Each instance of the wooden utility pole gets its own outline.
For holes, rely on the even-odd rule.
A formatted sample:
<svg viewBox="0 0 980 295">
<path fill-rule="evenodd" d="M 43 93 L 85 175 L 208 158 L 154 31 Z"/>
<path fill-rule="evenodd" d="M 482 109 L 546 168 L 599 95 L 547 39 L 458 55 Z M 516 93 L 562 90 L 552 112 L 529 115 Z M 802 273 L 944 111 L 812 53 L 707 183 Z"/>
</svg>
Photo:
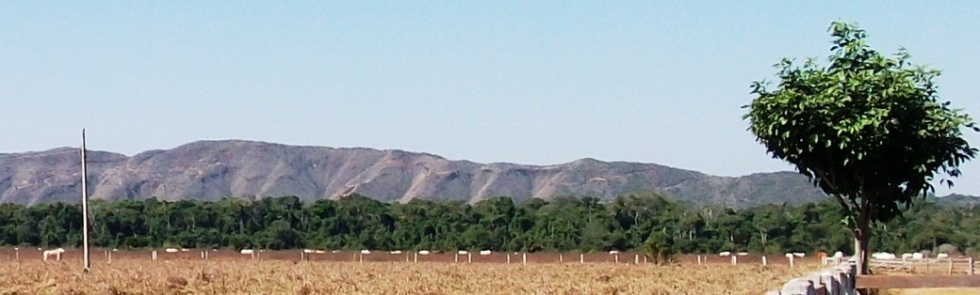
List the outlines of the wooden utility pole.
<svg viewBox="0 0 980 295">
<path fill-rule="evenodd" d="M 83 271 L 87 273 L 90 271 L 89 241 L 88 226 L 88 210 L 87 179 L 87 165 L 85 137 L 85 131 L 83 128 L 82 133 L 81 160 L 81 181 L 82 194 L 81 198 L 82 210 L 82 224 L 83 246 Z"/>
</svg>

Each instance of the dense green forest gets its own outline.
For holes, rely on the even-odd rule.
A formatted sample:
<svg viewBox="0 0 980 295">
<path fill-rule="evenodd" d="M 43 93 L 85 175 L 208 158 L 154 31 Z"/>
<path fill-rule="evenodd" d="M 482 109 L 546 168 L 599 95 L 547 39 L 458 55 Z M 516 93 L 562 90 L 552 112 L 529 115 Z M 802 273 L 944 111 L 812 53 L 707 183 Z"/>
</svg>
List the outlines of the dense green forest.
<svg viewBox="0 0 980 295">
<path fill-rule="evenodd" d="M 91 238 L 94 246 L 115 248 L 182 247 L 190 248 L 253 247 L 273 249 L 306 248 L 326 249 L 431 250 L 564 251 L 659 250 L 675 253 L 716 253 L 722 251 L 743 251 L 772 253 L 826 251 L 852 252 L 852 233 L 842 224 L 838 205 L 829 201 L 795 206 L 771 205 L 737 210 L 716 206 L 696 206 L 660 195 L 648 193 L 625 195 L 606 203 L 594 198 L 558 198 L 549 202 L 533 199 L 517 204 L 507 197 L 497 197 L 474 204 L 417 200 L 404 204 L 385 203 L 361 196 L 304 203 L 295 197 L 265 198 L 254 201 L 230 198 L 212 202 L 142 200 L 136 201 L 91 202 Z M 871 243 L 877 251 L 904 252 L 934 248 L 946 242 L 971 252 L 980 238 L 980 208 L 940 205 L 923 202 L 892 222 L 878 226 Z M 80 204 L 51 203 L 32 206 L 0 204 L 0 245 L 61 246 L 80 246 Z"/>
</svg>

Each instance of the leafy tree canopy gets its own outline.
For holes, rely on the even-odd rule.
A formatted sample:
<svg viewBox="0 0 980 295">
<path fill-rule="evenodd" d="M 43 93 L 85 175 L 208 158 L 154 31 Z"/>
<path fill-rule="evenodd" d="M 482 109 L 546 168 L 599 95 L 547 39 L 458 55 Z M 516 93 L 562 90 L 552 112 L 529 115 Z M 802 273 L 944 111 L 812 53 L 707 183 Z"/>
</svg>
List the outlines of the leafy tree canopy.
<svg viewBox="0 0 980 295">
<path fill-rule="evenodd" d="M 865 31 L 852 24 L 836 21 L 828 28 L 834 38 L 827 66 L 820 66 L 812 57 L 800 65 L 793 60 L 785 58 L 777 64 L 779 83 L 775 89 L 769 89 L 766 82 L 753 82 L 751 94 L 758 96 L 746 107 L 751 131 L 773 157 L 787 161 L 824 191 L 837 199 L 858 237 L 868 237 L 864 233 L 874 222 L 890 220 L 901 213 L 900 204 L 909 209 L 915 198 L 935 191 L 932 182 L 937 173 L 950 177 L 939 180 L 941 184 L 953 185 L 949 178 L 960 176 L 959 164 L 975 157 L 977 151 L 962 137 L 961 128 L 970 128 L 979 131 L 971 117 L 958 109 L 951 108 L 949 102 L 940 102 L 934 79 L 940 75 L 940 71 L 910 64 L 910 54 L 903 49 L 893 56 L 886 56 L 868 46 Z"/>
</svg>

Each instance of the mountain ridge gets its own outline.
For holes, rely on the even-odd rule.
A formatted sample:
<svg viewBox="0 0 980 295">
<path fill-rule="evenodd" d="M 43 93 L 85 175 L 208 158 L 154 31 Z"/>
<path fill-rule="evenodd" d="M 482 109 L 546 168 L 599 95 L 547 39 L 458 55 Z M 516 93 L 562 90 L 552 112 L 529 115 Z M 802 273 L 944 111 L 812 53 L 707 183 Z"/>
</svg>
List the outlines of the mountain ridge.
<svg viewBox="0 0 980 295">
<path fill-rule="evenodd" d="M 509 196 L 519 201 L 532 198 L 551 199 L 557 196 L 596 196 L 605 201 L 631 191 L 655 191 L 667 193 L 679 199 L 699 203 L 720 203 L 740 207 L 771 203 L 795 204 L 827 197 L 794 171 L 755 173 L 743 176 L 718 176 L 658 164 L 620 161 L 606 162 L 588 157 L 560 164 L 534 165 L 504 162 L 480 163 L 464 160 L 450 160 L 434 154 L 393 149 L 289 145 L 259 141 L 237 140 L 202 140 L 187 143 L 170 149 L 152 149 L 129 156 L 120 153 L 88 150 L 90 198 L 113 200 L 156 198 L 167 200 L 214 200 L 224 197 L 257 197 L 294 195 L 305 201 L 327 198 L 332 199 L 355 193 L 384 201 L 406 202 L 415 199 L 477 201 L 496 196 Z M 80 193 L 80 156 L 77 148 L 62 147 L 42 151 L 0 154 L 0 203 L 32 204 L 58 201 L 76 202 Z"/>
</svg>

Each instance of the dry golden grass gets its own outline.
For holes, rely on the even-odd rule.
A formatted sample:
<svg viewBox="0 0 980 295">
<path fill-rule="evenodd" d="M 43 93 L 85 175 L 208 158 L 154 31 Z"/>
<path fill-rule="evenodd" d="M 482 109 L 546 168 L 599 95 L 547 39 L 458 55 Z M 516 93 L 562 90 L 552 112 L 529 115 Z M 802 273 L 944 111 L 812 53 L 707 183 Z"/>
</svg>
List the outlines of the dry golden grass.
<svg viewBox="0 0 980 295">
<path fill-rule="evenodd" d="M 382 262 L 377 263 L 268 261 L 243 261 L 193 260 L 171 261 L 119 260 L 109 265 L 103 264 L 93 265 L 92 273 L 82 274 L 79 260 L 66 260 L 59 262 L 25 261 L 4 264 L 0 272 L 0 294 L 755 294 L 763 294 L 766 290 L 779 288 L 788 279 L 818 269 L 819 265 L 808 265 L 791 269 L 783 265 L 764 267 L 760 265 L 743 265 L 735 266 L 723 264 L 670 266 L 607 264 L 470 264 Z"/>
<path fill-rule="evenodd" d="M 920 289 L 896 290 L 891 290 L 892 294 L 901 295 L 971 295 L 980 294 L 980 289 L 960 288 L 938 288 L 934 289 Z"/>
<path fill-rule="evenodd" d="M 881 295 L 971 295 L 980 294 L 980 289 L 966 288 L 928 288 L 924 289 L 896 289 L 882 290 Z M 929 269 L 920 266 L 912 271 L 902 268 L 880 268 L 874 269 L 876 275 L 904 276 L 908 276 L 913 280 L 915 275 L 945 275 L 949 271 L 948 267 L 942 264 L 938 264 Z M 956 265 L 954 272 L 960 274 L 965 272 L 967 266 L 960 265 Z"/>
</svg>

